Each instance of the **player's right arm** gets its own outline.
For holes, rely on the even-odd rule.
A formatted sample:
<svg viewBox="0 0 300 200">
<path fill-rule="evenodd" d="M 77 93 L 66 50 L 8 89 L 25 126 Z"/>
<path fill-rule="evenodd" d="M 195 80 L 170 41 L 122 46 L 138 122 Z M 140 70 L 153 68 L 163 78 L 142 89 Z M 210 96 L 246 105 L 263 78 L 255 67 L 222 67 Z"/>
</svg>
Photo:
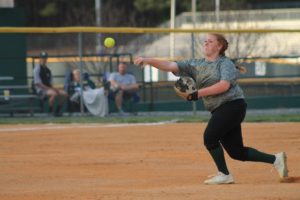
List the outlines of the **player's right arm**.
<svg viewBox="0 0 300 200">
<path fill-rule="evenodd" d="M 134 60 L 134 64 L 138 65 L 142 65 L 143 66 L 148 64 L 160 70 L 168 72 L 173 72 L 171 73 L 177 74 L 179 70 L 178 66 L 176 62 L 170 61 L 160 60 L 152 58 L 139 57 Z"/>
</svg>

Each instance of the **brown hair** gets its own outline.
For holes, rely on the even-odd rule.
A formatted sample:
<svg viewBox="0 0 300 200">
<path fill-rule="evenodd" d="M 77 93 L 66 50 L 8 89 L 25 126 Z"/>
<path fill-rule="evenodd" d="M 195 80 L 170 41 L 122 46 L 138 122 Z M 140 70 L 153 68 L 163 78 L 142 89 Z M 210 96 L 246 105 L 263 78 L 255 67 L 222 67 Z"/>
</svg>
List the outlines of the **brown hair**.
<svg viewBox="0 0 300 200">
<path fill-rule="evenodd" d="M 221 34 L 217 33 L 211 33 L 209 34 L 215 36 L 217 40 L 222 46 L 222 48 L 220 50 L 219 55 L 224 56 L 225 56 L 225 51 L 227 50 L 228 46 L 228 42 L 225 37 Z"/>
<path fill-rule="evenodd" d="M 225 52 L 228 48 L 228 42 L 225 37 L 224 35 L 217 33 L 209 33 L 214 36 L 215 36 L 217 40 L 222 46 L 222 48 L 220 50 L 219 55 L 221 56 L 225 56 Z M 236 68 L 242 73 L 246 73 L 247 69 L 246 71 L 246 68 L 240 65 L 236 65 Z"/>
</svg>

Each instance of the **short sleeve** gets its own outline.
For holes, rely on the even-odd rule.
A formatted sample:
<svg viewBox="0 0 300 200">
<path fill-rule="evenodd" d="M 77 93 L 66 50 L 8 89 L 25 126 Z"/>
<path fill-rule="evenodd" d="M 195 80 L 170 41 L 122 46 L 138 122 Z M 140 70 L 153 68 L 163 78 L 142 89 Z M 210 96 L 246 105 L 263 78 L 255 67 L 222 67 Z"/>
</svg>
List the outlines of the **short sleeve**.
<svg viewBox="0 0 300 200">
<path fill-rule="evenodd" d="M 40 67 L 39 66 L 35 66 L 34 71 L 33 69 L 33 74 L 34 82 L 35 84 L 39 84 L 42 83 L 40 76 Z"/>
<path fill-rule="evenodd" d="M 234 83 L 237 78 L 237 70 L 233 62 L 228 59 L 226 59 L 221 63 L 220 70 L 220 80 L 225 80 L 231 83 L 231 84 Z"/>
<path fill-rule="evenodd" d="M 184 60 L 182 61 L 176 61 L 178 68 L 178 73 L 177 73 L 173 75 L 180 76 L 185 76 L 194 77 L 195 75 L 195 68 L 193 64 L 193 60 Z"/>
<path fill-rule="evenodd" d="M 135 84 L 136 82 L 135 76 L 131 75 L 130 74 L 131 80 L 131 84 Z"/>
<path fill-rule="evenodd" d="M 111 73 L 109 77 L 109 81 L 111 81 L 116 79 L 115 76 L 116 78 L 116 73 Z"/>
</svg>

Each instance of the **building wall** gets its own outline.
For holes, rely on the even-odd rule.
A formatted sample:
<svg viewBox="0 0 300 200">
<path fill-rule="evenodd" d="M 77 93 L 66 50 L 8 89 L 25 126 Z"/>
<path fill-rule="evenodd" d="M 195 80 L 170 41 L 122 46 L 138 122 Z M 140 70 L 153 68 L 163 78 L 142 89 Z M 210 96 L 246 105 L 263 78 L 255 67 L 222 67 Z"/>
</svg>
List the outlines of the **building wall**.
<svg viewBox="0 0 300 200">
<path fill-rule="evenodd" d="M 8 76 L 16 78 L 12 81 L 1 81 L 1 85 L 11 85 L 26 84 L 27 80 L 26 79 L 26 45 L 25 34 L 0 34 L 0 76 Z M 24 13 L 22 9 L 8 8 L 0 8 L 0 26 L 24 26 L 25 22 L 24 17 Z"/>
</svg>

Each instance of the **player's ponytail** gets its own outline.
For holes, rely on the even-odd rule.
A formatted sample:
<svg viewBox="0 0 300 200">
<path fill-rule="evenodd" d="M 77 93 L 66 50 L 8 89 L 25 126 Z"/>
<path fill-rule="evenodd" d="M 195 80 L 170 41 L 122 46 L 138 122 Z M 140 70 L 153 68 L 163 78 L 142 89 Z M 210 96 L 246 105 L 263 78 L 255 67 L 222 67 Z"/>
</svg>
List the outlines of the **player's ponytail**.
<svg viewBox="0 0 300 200">
<path fill-rule="evenodd" d="M 238 64 L 237 60 L 233 59 L 230 60 L 235 64 L 236 69 L 238 69 L 240 73 L 244 74 L 245 73 L 247 72 L 247 69 L 239 63 Z"/>
<path fill-rule="evenodd" d="M 235 66 L 239 71 L 239 72 L 243 74 L 247 72 L 247 69 L 243 66 L 239 65 L 241 64 L 236 64 L 236 66 Z"/>
<path fill-rule="evenodd" d="M 228 48 L 228 42 L 225 37 L 221 34 L 217 33 L 209 33 L 214 36 L 215 36 L 217 40 L 222 46 L 222 47 L 219 52 L 220 57 L 221 56 L 225 56 L 225 52 Z M 241 64 L 236 64 L 236 68 L 241 72 L 239 73 L 246 73 L 247 71 L 245 67 L 240 65 Z"/>
</svg>

